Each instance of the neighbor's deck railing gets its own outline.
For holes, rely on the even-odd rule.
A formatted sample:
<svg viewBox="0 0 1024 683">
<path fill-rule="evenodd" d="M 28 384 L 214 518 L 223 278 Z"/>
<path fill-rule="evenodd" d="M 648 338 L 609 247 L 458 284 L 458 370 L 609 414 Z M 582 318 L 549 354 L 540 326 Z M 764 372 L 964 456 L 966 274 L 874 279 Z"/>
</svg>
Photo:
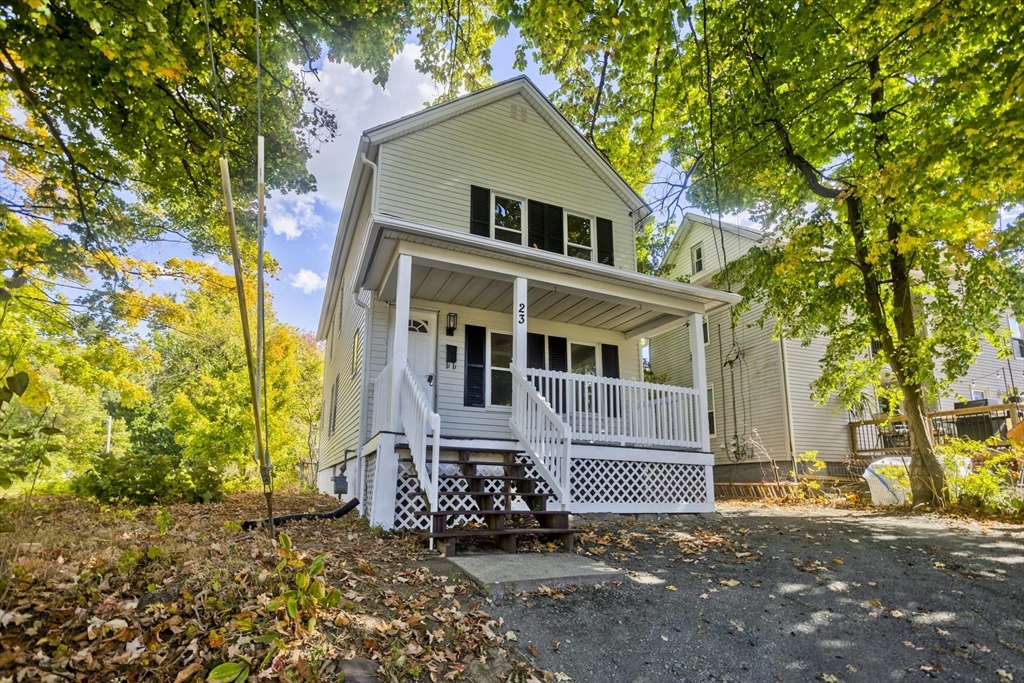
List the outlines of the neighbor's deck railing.
<svg viewBox="0 0 1024 683">
<path fill-rule="evenodd" d="M 938 445 L 956 438 L 964 438 L 983 442 L 995 436 L 1000 443 L 1006 444 L 1007 435 L 1024 417 L 1024 406 L 1013 403 L 934 412 L 926 415 L 931 425 L 933 438 Z M 871 458 L 902 455 L 909 451 L 909 433 L 906 416 L 899 415 L 854 422 L 849 424 L 853 450 L 856 457 Z"/>
<path fill-rule="evenodd" d="M 437 511 L 439 472 L 440 416 L 431 408 L 411 368 L 406 364 L 401 380 L 400 391 L 400 412 L 404 429 L 409 443 L 409 447 L 420 485 L 427 497 L 430 511 Z M 430 450 L 430 462 L 428 467 L 428 446 Z"/>
<path fill-rule="evenodd" d="M 610 443 L 627 446 L 701 449 L 703 432 L 707 429 L 706 416 L 699 410 L 699 393 L 696 389 L 548 370 L 531 369 L 526 372 L 530 383 L 569 427 L 576 442 Z"/>
<path fill-rule="evenodd" d="M 529 380 L 513 365 L 511 371 L 513 382 L 512 415 L 509 422 L 513 433 L 525 449 L 538 471 L 555 493 L 563 510 L 570 503 L 569 485 L 572 438 L 572 431 L 561 419 Z"/>
</svg>

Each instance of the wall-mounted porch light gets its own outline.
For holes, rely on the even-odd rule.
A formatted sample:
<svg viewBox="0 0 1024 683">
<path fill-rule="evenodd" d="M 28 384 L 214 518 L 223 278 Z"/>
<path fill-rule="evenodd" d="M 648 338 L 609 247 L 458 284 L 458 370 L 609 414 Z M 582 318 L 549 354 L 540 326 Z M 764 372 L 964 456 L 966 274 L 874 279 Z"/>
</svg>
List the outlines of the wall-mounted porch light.
<svg viewBox="0 0 1024 683">
<path fill-rule="evenodd" d="M 449 312 L 447 315 L 447 319 L 446 332 L 447 336 L 453 336 L 455 331 L 457 327 L 457 314 L 453 312 Z"/>
</svg>

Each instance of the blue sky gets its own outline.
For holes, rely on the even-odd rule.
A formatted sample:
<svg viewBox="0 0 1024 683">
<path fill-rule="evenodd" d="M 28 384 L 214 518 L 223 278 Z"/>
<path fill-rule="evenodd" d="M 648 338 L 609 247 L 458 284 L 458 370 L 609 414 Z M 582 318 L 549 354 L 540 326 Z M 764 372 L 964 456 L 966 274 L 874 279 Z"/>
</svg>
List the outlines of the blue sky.
<svg viewBox="0 0 1024 683">
<path fill-rule="evenodd" d="M 318 181 L 318 191 L 312 194 L 273 196 L 268 202 L 267 248 L 280 263 L 281 269 L 277 279 L 269 281 L 268 286 L 274 297 L 274 308 L 279 319 L 312 332 L 317 326 L 332 249 L 358 140 L 363 130 L 421 109 L 439 94 L 433 82 L 413 67 L 420 48 L 414 44 L 408 44 L 392 65 L 390 78 L 384 90 L 372 83 L 372 76 L 344 64 L 325 63 L 320 73 L 320 82 L 311 79 L 327 106 L 334 109 L 338 123 L 338 135 L 334 141 L 322 147 L 307 165 Z M 493 79 L 500 81 L 523 73 L 512 68 L 518 35 L 511 35 L 497 41 L 492 53 Z M 546 93 L 554 91 L 558 85 L 552 77 L 540 74 L 532 62 L 525 73 Z"/>
</svg>

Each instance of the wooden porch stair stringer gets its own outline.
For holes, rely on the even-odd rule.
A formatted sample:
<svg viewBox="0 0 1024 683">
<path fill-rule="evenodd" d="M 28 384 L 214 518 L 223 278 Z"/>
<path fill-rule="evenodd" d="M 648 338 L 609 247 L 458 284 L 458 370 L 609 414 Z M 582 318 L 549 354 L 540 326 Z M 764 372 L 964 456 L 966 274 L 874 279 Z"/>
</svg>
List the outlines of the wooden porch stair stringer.
<svg viewBox="0 0 1024 683">
<path fill-rule="evenodd" d="M 459 451 L 459 474 L 440 475 L 439 480 L 465 480 L 469 488 L 463 491 L 440 491 L 438 497 L 438 510 L 416 513 L 430 519 L 430 531 L 422 533 L 425 538 L 436 540 L 443 556 L 456 555 L 459 539 L 492 538 L 502 551 L 517 553 L 519 537 L 532 536 L 553 537 L 560 540 L 567 551 L 572 552 L 575 534 L 581 530 L 569 527 L 569 512 L 545 509 L 547 500 L 555 497 L 555 493 L 540 493 L 537 488 L 542 479 L 526 475 L 526 466 L 516 461 L 517 452 L 501 452 L 502 462 L 474 459 L 472 451 Z M 450 522 L 457 517 L 470 515 L 483 517 L 487 528 L 449 527 Z M 478 466 L 502 466 L 503 475 L 479 474 Z M 519 497 L 526 503 L 528 510 L 512 510 L 512 501 Z M 498 481 L 501 485 L 498 491 L 489 491 L 485 488 L 487 481 Z M 477 507 L 473 508 L 452 499 L 467 496 Z M 537 526 L 525 526 L 532 521 Z M 497 505 L 500 498 L 505 505 Z"/>
</svg>

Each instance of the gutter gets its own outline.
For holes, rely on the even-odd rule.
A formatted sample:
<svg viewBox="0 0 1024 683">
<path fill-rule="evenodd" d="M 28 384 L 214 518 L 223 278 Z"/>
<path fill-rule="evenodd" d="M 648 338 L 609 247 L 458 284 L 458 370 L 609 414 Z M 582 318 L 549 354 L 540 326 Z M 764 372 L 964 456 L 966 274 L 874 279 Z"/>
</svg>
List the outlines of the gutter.
<svg viewBox="0 0 1024 683">
<path fill-rule="evenodd" d="M 780 346 L 783 398 L 783 406 L 785 414 L 785 420 L 787 444 L 792 460 L 793 468 L 793 475 L 795 480 L 797 473 L 797 464 L 795 448 L 795 436 L 792 415 L 791 398 L 789 388 L 788 363 L 785 345 L 785 338 L 780 338 L 779 342 Z"/>
</svg>

